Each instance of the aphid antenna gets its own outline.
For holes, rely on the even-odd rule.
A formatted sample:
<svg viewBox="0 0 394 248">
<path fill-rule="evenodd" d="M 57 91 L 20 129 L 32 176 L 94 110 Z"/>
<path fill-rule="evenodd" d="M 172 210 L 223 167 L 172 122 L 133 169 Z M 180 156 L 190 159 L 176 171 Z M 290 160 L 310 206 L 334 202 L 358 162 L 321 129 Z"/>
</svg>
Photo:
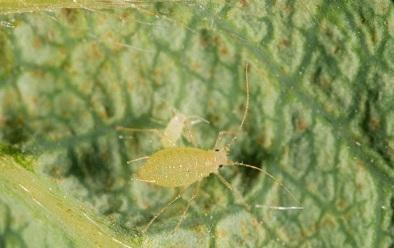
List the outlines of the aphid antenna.
<svg viewBox="0 0 394 248">
<path fill-rule="evenodd" d="M 304 208 L 305 207 L 293 206 L 272 206 L 256 204 L 255 207 L 258 208 L 263 208 L 277 210 L 303 210 Z"/>
<path fill-rule="evenodd" d="M 224 132 L 220 133 L 223 135 L 224 134 L 235 134 L 233 138 L 230 142 L 230 143 L 224 146 L 224 150 L 228 153 L 231 147 L 235 142 L 238 136 L 237 135 L 242 132 L 247 116 L 249 108 L 250 97 L 249 84 L 249 70 L 250 64 L 246 62 L 245 71 L 245 84 L 246 94 L 245 109 L 239 126 L 238 131 L 234 132 L 235 131 Z M 233 162 L 232 166 L 240 166 L 250 168 L 258 171 L 264 174 L 270 178 L 276 183 L 282 187 L 291 197 L 295 202 L 300 203 L 296 198 L 289 188 L 288 188 L 271 174 L 268 172 L 256 166 L 251 165 L 240 162 Z M 220 137 L 219 136 L 216 142 L 215 147 L 216 148 L 217 148 L 219 144 Z M 298 208 L 302 209 L 304 208 L 300 207 Z M 282 209 L 284 208 L 286 207 L 282 207 Z"/>
<path fill-rule="evenodd" d="M 238 166 L 250 168 L 258 171 L 269 177 L 272 180 L 284 189 L 291 197 L 294 201 L 300 204 L 300 203 L 290 189 L 287 187 L 277 179 L 270 173 L 258 167 L 240 162 L 233 162 L 233 164 L 229 164 L 233 166 Z"/>
<path fill-rule="evenodd" d="M 240 131 L 242 131 L 243 126 L 247 117 L 247 115 L 249 108 L 249 102 L 250 98 L 249 87 L 249 82 L 248 73 L 250 65 L 248 62 L 245 67 L 245 79 L 246 95 L 246 99 L 245 108 L 241 122 L 239 128 Z"/>
<path fill-rule="evenodd" d="M 241 121 L 241 122 L 238 128 L 238 131 L 225 131 L 220 132 L 214 146 L 217 149 L 224 135 L 234 135 L 234 136 L 228 144 L 224 145 L 224 149 L 226 150 L 230 150 L 231 146 L 234 144 L 237 139 L 239 134 L 243 131 L 243 127 L 246 120 L 249 108 L 250 95 L 249 88 L 249 70 L 250 64 L 246 62 L 245 69 L 245 84 L 246 94 L 245 107 Z"/>
</svg>

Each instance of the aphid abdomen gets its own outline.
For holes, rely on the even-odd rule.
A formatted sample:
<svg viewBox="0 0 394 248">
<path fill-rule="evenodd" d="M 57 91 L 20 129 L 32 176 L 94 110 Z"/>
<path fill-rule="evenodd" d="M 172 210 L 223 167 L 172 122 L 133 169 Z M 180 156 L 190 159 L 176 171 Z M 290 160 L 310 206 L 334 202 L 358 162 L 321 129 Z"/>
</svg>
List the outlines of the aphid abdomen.
<svg viewBox="0 0 394 248">
<path fill-rule="evenodd" d="M 151 155 L 147 162 L 137 171 L 137 179 L 144 181 L 150 182 L 157 185 L 165 187 L 177 187 L 190 185 L 202 179 L 212 173 L 217 171 L 218 166 L 215 162 L 215 152 L 195 148 L 183 147 L 175 147 L 173 148 L 169 148 L 163 149 Z"/>
</svg>

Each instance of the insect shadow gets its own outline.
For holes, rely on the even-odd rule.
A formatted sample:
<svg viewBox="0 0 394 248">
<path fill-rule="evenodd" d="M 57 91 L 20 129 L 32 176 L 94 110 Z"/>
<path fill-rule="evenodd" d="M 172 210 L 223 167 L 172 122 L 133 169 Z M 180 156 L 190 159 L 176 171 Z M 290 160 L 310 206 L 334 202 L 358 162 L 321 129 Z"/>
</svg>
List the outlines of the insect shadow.
<svg viewBox="0 0 394 248">
<path fill-rule="evenodd" d="M 143 228 L 142 232 L 146 233 L 150 227 L 160 215 L 164 213 L 171 205 L 181 198 L 184 192 L 190 187 L 194 186 L 192 194 L 177 223 L 174 230 L 178 229 L 185 217 L 191 205 L 191 202 L 198 196 L 202 180 L 212 174 L 216 176 L 237 198 L 241 200 L 243 206 L 250 211 L 251 207 L 247 203 L 240 192 L 236 189 L 219 173 L 219 169 L 225 166 L 235 166 L 244 167 L 258 171 L 266 175 L 288 192 L 293 199 L 298 202 L 290 190 L 272 175 L 259 167 L 241 162 L 233 161 L 228 156 L 231 147 L 235 142 L 242 131 L 247 115 L 249 107 L 249 83 L 248 78 L 249 64 L 245 65 L 245 80 L 246 96 L 244 113 L 237 131 L 221 131 L 218 135 L 214 147 L 210 150 L 206 150 L 194 147 L 177 146 L 176 141 L 180 137 L 184 127 L 186 127 L 187 119 L 181 119 L 177 116 L 173 117 L 165 130 L 155 129 L 137 129 L 120 127 L 119 130 L 138 132 L 152 132 L 157 134 L 161 139 L 162 144 L 164 148 L 150 155 L 128 161 L 128 164 L 140 161 L 146 161 L 143 165 L 139 167 L 134 178 L 136 180 L 156 185 L 156 186 L 180 189 L 175 197 L 159 210 Z M 227 137 L 231 137 L 230 141 L 225 143 Z M 192 135 L 191 131 L 187 135 Z M 192 137 L 191 140 L 196 140 Z"/>
</svg>

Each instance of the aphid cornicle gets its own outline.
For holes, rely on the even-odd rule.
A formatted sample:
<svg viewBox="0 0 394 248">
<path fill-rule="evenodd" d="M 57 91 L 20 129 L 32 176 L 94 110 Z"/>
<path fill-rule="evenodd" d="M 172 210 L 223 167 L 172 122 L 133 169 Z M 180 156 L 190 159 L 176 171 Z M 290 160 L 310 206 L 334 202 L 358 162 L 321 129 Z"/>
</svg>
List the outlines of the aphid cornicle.
<svg viewBox="0 0 394 248">
<path fill-rule="evenodd" d="M 291 191 L 278 181 L 269 173 L 255 166 L 250 165 L 238 162 L 231 161 L 228 156 L 230 146 L 234 143 L 236 136 L 232 139 L 230 144 L 228 144 L 223 147 L 219 147 L 220 142 L 224 135 L 232 134 L 234 136 L 235 132 L 229 132 L 223 131 L 219 133 L 213 150 L 207 150 L 191 147 L 168 146 L 158 151 L 151 155 L 129 161 L 132 162 L 142 160 L 147 160 L 137 171 L 134 179 L 164 187 L 169 187 L 174 188 L 178 187 L 185 188 L 180 193 L 156 214 L 144 228 L 142 232 L 146 232 L 152 223 L 173 203 L 180 198 L 183 192 L 192 184 L 197 183 L 197 187 L 189 201 L 181 217 L 176 226 L 178 229 L 190 206 L 191 201 L 197 196 L 201 180 L 212 174 L 216 175 L 225 186 L 235 193 L 243 202 L 244 206 L 249 208 L 242 196 L 237 190 L 233 189 L 230 183 L 219 174 L 219 168 L 223 166 L 234 165 L 243 166 L 257 170 L 267 175 L 281 186 L 295 199 Z M 241 131 L 247 116 L 249 105 L 249 93 L 248 70 L 248 64 L 245 68 L 246 101 L 245 108 L 239 128 L 239 131 Z M 169 140 L 176 141 L 180 136 L 179 130 L 183 130 L 178 128 L 171 137 L 171 132 L 166 133 L 170 135 Z"/>
</svg>

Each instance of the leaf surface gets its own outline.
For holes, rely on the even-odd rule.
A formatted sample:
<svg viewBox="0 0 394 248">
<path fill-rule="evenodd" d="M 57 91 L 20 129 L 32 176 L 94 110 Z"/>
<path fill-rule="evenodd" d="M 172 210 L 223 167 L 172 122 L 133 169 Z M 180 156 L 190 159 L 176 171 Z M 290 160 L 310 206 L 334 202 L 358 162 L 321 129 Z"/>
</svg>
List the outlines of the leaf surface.
<svg viewBox="0 0 394 248">
<path fill-rule="evenodd" d="M 0 142 L 37 158 L 32 164 L 38 181 L 45 174 L 55 178 L 60 191 L 67 192 L 95 211 L 96 215 L 109 221 L 108 237 L 129 236 L 133 245 L 141 237 L 144 246 L 159 247 L 388 247 L 392 242 L 393 189 L 394 65 L 394 9 L 391 1 L 329 2 L 283 1 L 217 1 L 137 3 L 132 7 L 125 6 L 124 2 L 107 1 L 109 8 L 97 10 L 94 5 L 86 5 L 84 9 L 62 9 L 5 15 L 0 18 Z M 116 131 L 117 126 L 163 129 L 173 114 L 173 109 L 189 115 L 196 115 L 208 120 L 210 124 L 199 124 L 192 128 L 200 148 L 211 149 L 220 130 L 237 130 L 245 107 L 245 66 L 249 64 L 250 107 L 245 125 L 230 153 L 232 159 L 259 166 L 270 172 L 295 194 L 297 202 L 277 183 L 261 173 L 245 168 L 224 168 L 220 172 L 246 200 L 251 210 L 246 209 L 237 195 L 230 191 L 213 175 L 203 181 L 199 196 L 193 203 L 180 229 L 172 232 L 191 195 L 191 189 L 155 222 L 145 236 L 139 232 L 149 221 L 177 192 L 173 189 L 163 189 L 132 180 L 137 166 L 127 166 L 126 161 L 154 153 L 161 148 L 157 137 L 149 134 L 130 134 Z M 51 233 L 35 226 L 38 218 L 43 223 L 57 223 L 48 219 L 48 213 L 56 215 L 56 211 L 39 209 L 28 195 L 11 189 L 19 182 L 0 175 L 0 203 L 1 209 L 0 242 L 20 247 L 27 244 L 38 247 L 45 241 L 48 245 L 81 246 L 75 239 L 86 239 L 86 234 L 72 232 L 79 224 L 66 222 L 65 237 L 60 229 Z M 273 210 L 274 206 L 303 206 L 303 210 Z M 45 186 L 32 186 L 40 194 L 45 191 Z M 18 167 L 17 173 L 29 173 Z M 66 199 L 58 218 L 68 203 Z"/>
</svg>

